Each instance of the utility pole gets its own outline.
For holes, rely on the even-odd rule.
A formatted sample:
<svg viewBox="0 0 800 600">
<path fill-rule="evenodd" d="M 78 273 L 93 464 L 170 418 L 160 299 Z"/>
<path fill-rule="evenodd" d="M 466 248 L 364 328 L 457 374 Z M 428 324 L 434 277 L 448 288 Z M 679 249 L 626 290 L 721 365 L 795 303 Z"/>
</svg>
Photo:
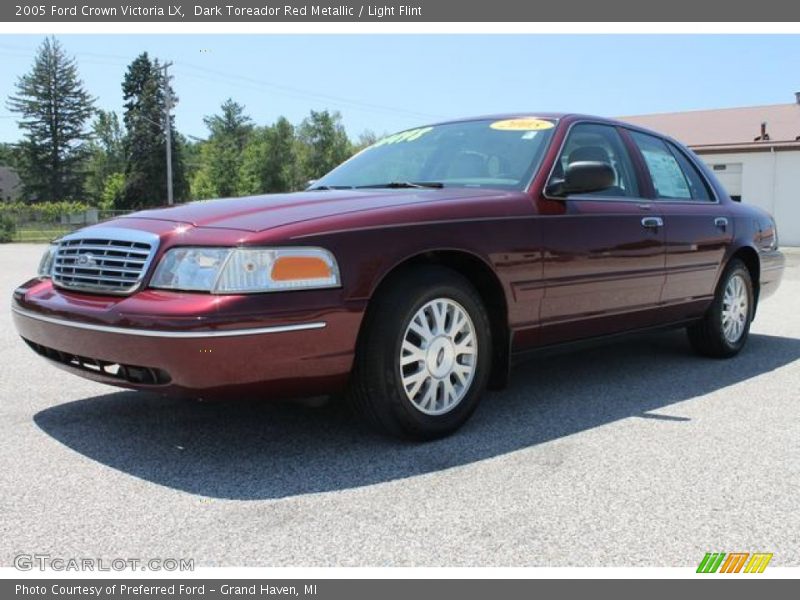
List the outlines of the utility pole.
<svg viewBox="0 0 800 600">
<path fill-rule="evenodd" d="M 174 64 L 171 62 L 167 62 L 161 67 L 164 72 L 165 117 L 166 155 L 167 189 L 167 201 L 168 205 L 174 205 L 173 190 L 172 153 L 171 124 L 172 94 L 171 95 L 170 77 L 168 73 L 168 68 Z"/>
</svg>

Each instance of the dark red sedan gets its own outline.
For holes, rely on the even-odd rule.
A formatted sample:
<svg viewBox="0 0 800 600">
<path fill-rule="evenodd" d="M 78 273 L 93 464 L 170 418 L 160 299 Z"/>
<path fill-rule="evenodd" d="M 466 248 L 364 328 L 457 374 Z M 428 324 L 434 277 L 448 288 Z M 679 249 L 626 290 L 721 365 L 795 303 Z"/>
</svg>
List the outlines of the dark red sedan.
<svg viewBox="0 0 800 600">
<path fill-rule="evenodd" d="M 56 241 L 43 257 L 38 276 L 14 291 L 13 314 L 19 333 L 34 351 L 77 375 L 113 385 L 199 397 L 230 395 L 265 398 L 343 393 L 358 413 L 388 433 L 418 438 L 442 437 L 461 426 L 475 409 L 485 387 L 505 384 L 513 356 L 528 350 L 629 331 L 668 326 L 686 327 L 691 345 L 704 356 L 731 357 L 743 348 L 758 302 L 777 288 L 784 268 L 773 218 L 755 207 L 734 202 L 698 158 L 674 140 L 624 123 L 580 115 L 524 114 L 459 120 L 405 131 L 380 140 L 299 193 L 218 200 L 142 212 L 75 232 Z"/>
</svg>

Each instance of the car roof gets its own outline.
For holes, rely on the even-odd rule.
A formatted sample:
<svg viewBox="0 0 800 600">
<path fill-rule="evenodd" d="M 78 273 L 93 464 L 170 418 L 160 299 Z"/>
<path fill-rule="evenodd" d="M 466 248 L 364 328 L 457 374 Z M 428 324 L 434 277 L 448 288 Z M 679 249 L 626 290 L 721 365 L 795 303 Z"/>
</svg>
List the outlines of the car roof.
<svg viewBox="0 0 800 600">
<path fill-rule="evenodd" d="M 521 118 L 537 118 L 557 120 L 561 121 L 566 120 L 572 122 L 585 120 L 617 126 L 621 126 L 633 130 L 649 134 L 672 142 L 683 147 L 683 144 L 666 134 L 631 123 L 612 118 L 578 113 L 522 111 L 521 112 L 492 114 L 451 119 L 429 124 L 432 126 L 463 122 L 490 120 L 501 120 Z"/>
</svg>

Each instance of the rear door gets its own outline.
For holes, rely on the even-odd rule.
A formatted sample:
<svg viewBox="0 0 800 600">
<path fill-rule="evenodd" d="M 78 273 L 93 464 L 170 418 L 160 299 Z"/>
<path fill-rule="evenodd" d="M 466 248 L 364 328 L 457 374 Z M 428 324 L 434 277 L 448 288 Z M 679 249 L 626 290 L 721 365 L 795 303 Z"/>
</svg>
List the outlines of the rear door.
<svg viewBox="0 0 800 600">
<path fill-rule="evenodd" d="M 720 203 L 712 189 L 690 155 L 669 141 L 637 131 L 630 131 L 630 136 L 640 151 L 651 178 L 655 193 L 654 201 L 665 221 L 666 277 L 662 298 L 662 303 L 671 304 L 708 300 L 713 294 L 718 274 L 726 249 L 733 237 L 733 223 L 726 206 Z"/>
<path fill-rule="evenodd" d="M 664 239 L 663 220 L 651 201 L 643 197 L 643 187 L 640 175 L 617 128 L 609 124 L 578 122 L 571 127 L 551 174 L 551 181 L 562 176 L 568 164 L 578 161 L 601 161 L 611 165 L 616 175 L 615 186 L 600 192 L 570 196 L 559 199 L 543 197 L 547 209 L 541 218 L 544 259 L 545 294 L 541 305 L 539 342 L 545 344 L 606 334 L 648 325 L 647 312 L 658 304 L 664 279 Z"/>
</svg>

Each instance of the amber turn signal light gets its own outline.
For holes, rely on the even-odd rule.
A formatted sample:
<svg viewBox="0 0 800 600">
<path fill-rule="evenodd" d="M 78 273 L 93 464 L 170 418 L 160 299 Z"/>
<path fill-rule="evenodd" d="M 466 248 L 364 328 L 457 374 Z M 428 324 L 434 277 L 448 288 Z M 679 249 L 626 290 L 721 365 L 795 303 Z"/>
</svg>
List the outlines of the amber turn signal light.
<svg viewBox="0 0 800 600">
<path fill-rule="evenodd" d="M 281 256 L 276 259 L 273 265 L 271 275 L 272 280 L 277 281 L 291 281 L 300 280 L 323 279 L 332 277 L 332 270 L 328 263 L 320 257 L 310 256 Z"/>
</svg>

